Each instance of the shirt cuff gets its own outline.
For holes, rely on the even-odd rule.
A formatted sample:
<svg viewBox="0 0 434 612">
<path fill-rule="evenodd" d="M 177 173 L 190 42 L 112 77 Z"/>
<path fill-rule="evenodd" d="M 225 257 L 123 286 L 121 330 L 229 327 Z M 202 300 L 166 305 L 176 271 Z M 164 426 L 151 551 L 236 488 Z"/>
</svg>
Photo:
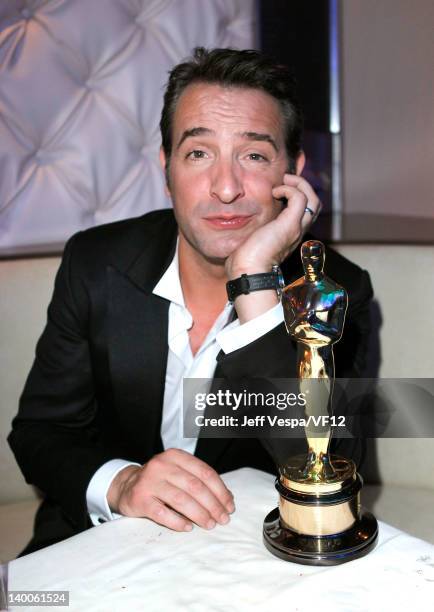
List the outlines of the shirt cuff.
<svg viewBox="0 0 434 612">
<path fill-rule="evenodd" d="M 107 521 L 120 518 L 120 515 L 111 511 L 107 501 L 107 495 L 110 485 L 117 474 L 124 468 L 130 465 L 135 465 L 140 466 L 140 464 L 120 459 L 115 459 L 107 462 L 98 469 L 93 476 L 88 486 L 86 493 L 86 497 L 87 509 L 91 520 L 94 526 Z"/>
<path fill-rule="evenodd" d="M 241 325 L 238 319 L 226 326 L 216 337 L 216 341 L 225 354 L 227 354 L 239 349 L 251 343 L 266 334 L 279 325 L 284 321 L 283 307 L 280 302 L 259 316 Z"/>
</svg>

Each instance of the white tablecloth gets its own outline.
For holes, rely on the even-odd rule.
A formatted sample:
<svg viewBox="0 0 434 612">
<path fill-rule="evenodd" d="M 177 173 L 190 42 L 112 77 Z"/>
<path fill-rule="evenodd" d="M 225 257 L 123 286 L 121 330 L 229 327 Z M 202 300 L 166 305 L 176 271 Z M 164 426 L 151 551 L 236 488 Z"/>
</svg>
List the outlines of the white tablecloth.
<svg viewBox="0 0 434 612">
<path fill-rule="evenodd" d="M 377 548 L 365 557 L 339 566 L 318 568 L 294 564 L 277 559 L 266 550 L 262 542 L 262 527 L 264 516 L 278 503 L 272 475 L 246 468 L 224 475 L 224 480 L 235 495 L 236 510 L 229 524 L 208 532 L 196 527 L 191 533 L 176 533 L 144 519 L 123 518 L 91 529 L 66 541 L 12 562 L 9 567 L 9 590 L 68 590 L 70 594 L 70 610 L 91 611 L 210 611 L 280 610 L 285 611 L 349 611 L 428 610 L 434 607 L 434 546 L 382 523 Z"/>
</svg>

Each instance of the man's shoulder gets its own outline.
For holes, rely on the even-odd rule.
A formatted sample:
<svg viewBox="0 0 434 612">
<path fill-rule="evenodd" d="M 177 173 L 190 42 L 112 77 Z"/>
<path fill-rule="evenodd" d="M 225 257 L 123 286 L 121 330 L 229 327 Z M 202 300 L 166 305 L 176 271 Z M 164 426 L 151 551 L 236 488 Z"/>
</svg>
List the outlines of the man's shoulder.
<svg viewBox="0 0 434 612">
<path fill-rule="evenodd" d="M 325 274 L 341 286 L 347 291 L 349 299 L 349 312 L 356 310 L 360 305 L 367 304 L 369 300 L 373 298 L 373 290 L 370 278 L 369 273 L 358 265 L 347 258 L 340 253 L 334 248 L 328 245 L 325 252 L 326 256 L 324 269 Z"/>
<path fill-rule="evenodd" d="M 329 245 L 326 245 L 325 256 L 325 264 L 324 268 L 325 274 L 341 285 L 349 292 L 356 290 L 366 272 L 358 265 L 341 254 L 333 247 Z"/>
<path fill-rule="evenodd" d="M 94 245 L 100 242 L 107 244 L 107 241 L 114 243 L 129 241 L 132 239 L 139 239 L 141 242 L 144 233 L 155 233 L 164 229 L 169 228 L 175 225 L 174 215 L 172 209 L 162 209 L 153 211 L 137 217 L 129 218 L 100 225 L 80 231 L 71 238 L 78 239 L 83 246 L 88 243 Z"/>
<path fill-rule="evenodd" d="M 74 251 L 74 257 L 88 263 L 95 262 L 113 263 L 118 265 L 127 264 L 136 257 L 145 248 L 149 248 L 155 245 L 164 248 L 165 244 L 170 245 L 176 232 L 176 225 L 172 208 L 162 210 L 156 210 L 139 217 L 130 218 L 101 225 L 78 232 L 69 239 L 65 248 Z"/>
</svg>

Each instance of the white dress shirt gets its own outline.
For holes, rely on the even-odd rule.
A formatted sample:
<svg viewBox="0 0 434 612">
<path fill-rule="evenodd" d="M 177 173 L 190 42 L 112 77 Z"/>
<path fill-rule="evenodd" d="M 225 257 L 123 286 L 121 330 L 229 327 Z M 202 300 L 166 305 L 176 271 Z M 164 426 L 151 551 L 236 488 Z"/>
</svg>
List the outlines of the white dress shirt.
<svg viewBox="0 0 434 612">
<path fill-rule="evenodd" d="M 162 415 L 161 436 L 164 448 L 179 448 L 194 454 L 198 438 L 184 438 L 182 432 L 183 378 L 213 379 L 216 363 L 216 358 L 220 350 L 227 354 L 249 344 L 270 331 L 284 320 L 282 307 L 280 303 L 261 315 L 241 325 L 238 319 L 231 320 L 233 316 L 233 305 L 228 302 L 216 320 L 196 354 L 192 353 L 188 332 L 194 322 L 185 304 L 179 274 L 177 246 L 173 260 L 153 290 L 154 294 L 170 301 L 168 317 L 168 354 Z M 128 465 L 140 465 L 120 459 L 114 459 L 101 466 L 92 477 L 86 493 L 87 509 L 94 525 L 118 517 L 117 513 L 112 513 L 107 502 L 107 493 L 112 481 L 119 471 Z"/>
</svg>

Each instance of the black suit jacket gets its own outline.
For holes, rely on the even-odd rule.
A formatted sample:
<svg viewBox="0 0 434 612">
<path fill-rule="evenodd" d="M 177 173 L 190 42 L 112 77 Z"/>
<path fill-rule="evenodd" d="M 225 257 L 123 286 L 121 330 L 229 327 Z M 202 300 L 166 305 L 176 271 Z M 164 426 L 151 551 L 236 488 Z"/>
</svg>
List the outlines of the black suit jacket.
<svg viewBox="0 0 434 612">
<path fill-rule="evenodd" d="M 168 347 L 167 340 L 169 302 L 152 294 L 152 290 L 172 260 L 176 243 L 177 228 L 172 211 L 166 210 L 80 232 L 68 241 L 56 279 L 54 293 L 49 307 L 47 324 L 37 345 L 36 357 L 25 386 L 9 440 L 12 449 L 27 481 L 40 489 L 46 498 L 37 518 L 34 543 L 26 552 L 72 535 L 90 526 L 86 505 L 86 489 L 95 471 L 108 460 L 118 458 L 144 463 L 163 449 L 160 432 Z M 368 275 L 331 249 L 327 249 L 325 273 L 346 288 L 349 294 L 349 304 L 343 339 L 335 351 L 337 376 L 357 374 L 362 368 L 369 325 L 368 303 L 372 293 Z M 282 324 L 255 342 L 228 355 L 219 353 L 215 377 L 227 378 L 252 377 L 289 377 L 295 375 L 295 351 Z M 221 472 L 246 466 L 274 472 L 275 464 L 257 439 L 207 439 L 199 438 L 195 454 Z M 303 275 L 298 250 L 281 265 L 287 283 Z"/>
</svg>

